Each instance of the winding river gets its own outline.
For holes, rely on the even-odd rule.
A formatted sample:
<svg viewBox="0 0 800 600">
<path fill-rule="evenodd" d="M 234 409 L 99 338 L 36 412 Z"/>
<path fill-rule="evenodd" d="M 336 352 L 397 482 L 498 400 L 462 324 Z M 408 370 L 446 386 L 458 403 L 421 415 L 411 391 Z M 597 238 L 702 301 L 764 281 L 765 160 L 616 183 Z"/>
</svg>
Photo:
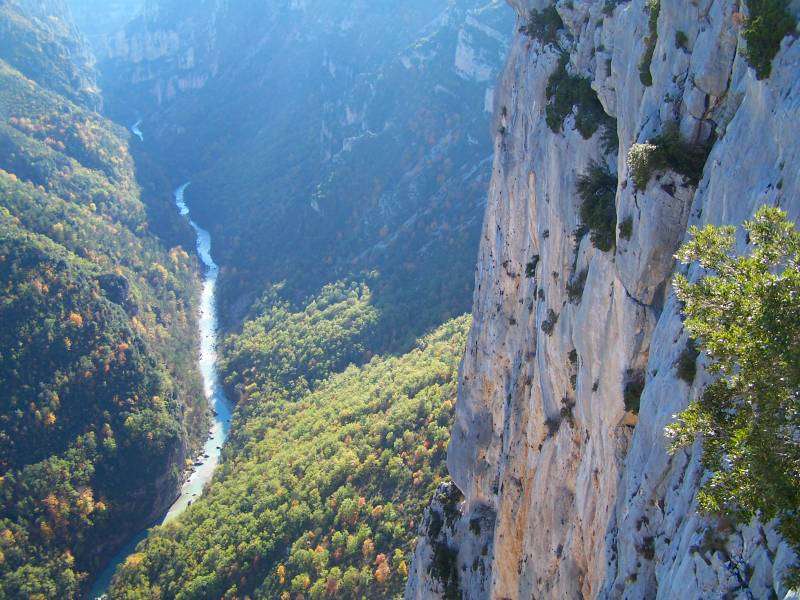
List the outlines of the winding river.
<svg viewBox="0 0 800 600">
<path fill-rule="evenodd" d="M 131 132 L 138 137 L 141 142 L 144 142 L 144 138 L 143 133 L 140 128 L 142 121 L 140 118 L 135 124 L 131 126 Z"/>
<path fill-rule="evenodd" d="M 226 396 L 221 385 L 217 368 L 217 350 L 218 328 L 216 305 L 216 286 L 220 268 L 212 259 L 210 234 L 195 223 L 189 216 L 190 212 L 185 200 L 186 183 L 175 191 L 175 203 L 181 215 L 187 218 L 196 234 L 197 253 L 205 268 L 205 274 L 201 298 L 199 322 L 200 352 L 198 365 L 203 379 L 204 391 L 213 415 L 213 422 L 201 456 L 195 464 L 195 469 L 183 485 L 179 496 L 163 517 L 152 526 L 166 523 L 176 518 L 195 500 L 202 494 L 204 486 L 211 479 L 220 459 L 221 448 L 229 433 L 232 405 Z M 115 570 L 135 549 L 136 545 L 147 537 L 149 531 L 145 530 L 136 535 L 111 561 L 104 571 L 100 574 L 92 587 L 89 598 L 94 599 L 102 598 L 108 590 Z"/>
</svg>

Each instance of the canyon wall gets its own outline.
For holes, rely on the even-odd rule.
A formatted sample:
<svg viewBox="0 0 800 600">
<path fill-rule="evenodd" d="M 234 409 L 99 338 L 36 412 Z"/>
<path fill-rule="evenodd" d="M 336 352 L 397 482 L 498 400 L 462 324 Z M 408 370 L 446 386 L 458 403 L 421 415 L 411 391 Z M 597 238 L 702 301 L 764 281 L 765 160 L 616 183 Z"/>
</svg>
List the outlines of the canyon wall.
<svg viewBox="0 0 800 600">
<path fill-rule="evenodd" d="M 689 384 L 675 372 L 688 340 L 670 279 L 678 266 L 673 257 L 691 225 L 743 223 L 763 204 L 778 205 L 799 221 L 800 45 L 793 35 L 784 38 L 768 77 L 760 80 L 744 58 L 741 25 L 747 7 L 734 0 L 661 1 L 656 20 L 644 0 L 621 3 L 574 0 L 555 4 L 564 26 L 551 41 L 519 31 L 495 95 L 495 159 L 477 269 L 473 324 L 463 364 L 448 466 L 457 489 L 443 488 L 424 519 L 406 598 L 789 598 L 781 579 L 795 558 L 769 525 L 756 522 L 740 528 L 697 514 L 696 493 L 704 476 L 698 447 L 670 456 L 663 428 L 712 380 L 699 359 L 697 376 Z M 657 173 L 643 189 L 636 189 L 626 160 L 630 149 L 677 125 L 685 141 L 711 150 L 698 182 L 667 169 Z M 578 180 L 595 162 L 617 176 L 615 241 L 607 251 L 599 250 L 581 224 Z M 563 122 L 548 112 L 548 81 L 562 69 L 562 80 L 580 89 L 579 78 L 587 78 L 597 98 L 579 98 Z M 543 2 L 511 0 L 523 29 L 532 11 L 548 8 Z M 584 118 L 598 98 L 604 110 L 593 133 Z M 616 129 L 618 149 L 608 134 Z M 653 58 L 647 66 L 648 37 Z M 747 242 L 739 235 L 740 252 Z"/>
</svg>

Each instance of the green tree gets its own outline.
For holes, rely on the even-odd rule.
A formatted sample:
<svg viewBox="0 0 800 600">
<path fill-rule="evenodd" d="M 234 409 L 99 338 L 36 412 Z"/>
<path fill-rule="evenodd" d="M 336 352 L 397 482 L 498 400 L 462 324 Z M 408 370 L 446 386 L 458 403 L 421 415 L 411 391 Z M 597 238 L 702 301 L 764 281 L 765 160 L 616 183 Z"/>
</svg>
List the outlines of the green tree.
<svg viewBox="0 0 800 600">
<path fill-rule="evenodd" d="M 735 227 L 691 228 L 691 239 L 676 256 L 683 263 L 699 262 L 705 273 L 694 282 L 679 274 L 674 281 L 678 298 L 685 304 L 686 326 L 710 360 L 709 369 L 720 376 L 697 401 L 692 403 L 667 430 L 674 439 L 673 450 L 693 444 L 696 436 L 702 435 L 704 464 L 712 474 L 697 497 L 703 510 L 727 515 L 742 523 L 755 516 L 766 522 L 776 518 L 780 532 L 795 549 L 800 549 L 800 438 L 800 267 L 800 235 L 783 210 L 763 206 L 752 220 L 743 224 L 753 251 L 743 256 L 734 255 Z M 800 583 L 796 569 L 787 584 Z"/>
</svg>

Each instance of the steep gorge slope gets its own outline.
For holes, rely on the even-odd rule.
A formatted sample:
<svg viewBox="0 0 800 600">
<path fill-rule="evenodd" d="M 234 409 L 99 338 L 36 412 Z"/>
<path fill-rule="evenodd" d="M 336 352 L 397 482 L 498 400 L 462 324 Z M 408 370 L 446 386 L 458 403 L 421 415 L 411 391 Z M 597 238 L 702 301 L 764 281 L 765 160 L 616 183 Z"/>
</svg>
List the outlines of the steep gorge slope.
<svg viewBox="0 0 800 600">
<path fill-rule="evenodd" d="M 800 218 L 798 119 L 800 115 L 800 46 L 793 32 L 782 40 L 768 76 L 762 66 L 758 74 L 747 62 L 741 27 L 753 5 L 728 0 L 601 3 L 578 0 L 548 4 L 513 0 L 520 27 L 495 99 L 495 162 L 477 272 L 473 325 L 463 368 L 447 467 L 457 487 L 445 488 L 425 519 L 406 593 L 407 598 L 463 597 L 468 598 L 636 598 L 785 597 L 783 578 L 795 557 L 769 525 L 756 522 L 741 527 L 697 514 L 696 494 L 703 475 L 698 447 L 669 456 L 663 429 L 711 379 L 701 360 L 696 379 L 675 372 L 688 341 L 671 284 L 675 253 L 692 224 L 740 224 L 764 204 L 781 206 L 796 223 Z M 642 155 L 671 145 L 679 150 L 649 174 L 631 168 Z M 609 192 L 614 202 L 596 214 L 581 213 L 584 193 L 598 207 Z M 608 127 L 617 129 L 619 149 L 602 132 Z M 746 249 L 746 239 L 737 237 L 739 252 Z M 765 27 L 781 32 L 768 17 Z"/>
<path fill-rule="evenodd" d="M 176 494 L 187 451 L 202 435 L 205 425 L 204 405 L 194 362 L 193 311 L 197 282 L 195 262 L 180 247 L 170 247 L 149 230 L 147 203 L 158 204 L 162 197 L 142 191 L 127 146 L 127 132 L 93 112 L 100 103 L 90 62 L 62 3 L 18 1 L 0 4 L 0 284 L 0 596 L 7 598 L 76 598 L 85 589 L 87 578 L 132 534 L 165 509 Z"/>
</svg>

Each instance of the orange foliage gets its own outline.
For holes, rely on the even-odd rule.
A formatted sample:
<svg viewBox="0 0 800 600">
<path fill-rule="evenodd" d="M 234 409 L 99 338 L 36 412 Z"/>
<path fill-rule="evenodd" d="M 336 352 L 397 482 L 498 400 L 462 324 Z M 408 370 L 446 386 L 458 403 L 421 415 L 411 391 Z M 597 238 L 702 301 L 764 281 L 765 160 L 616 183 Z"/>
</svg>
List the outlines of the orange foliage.
<svg viewBox="0 0 800 600">
<path fill-rule="evenodd" d="M 374 575 L 376 580 L 380 584 L 384 584 L 389 578 L 391 574 L 390 568 L 388 562 L 383 561 L 378 567 L 375 571 Z"/>
</svg>

